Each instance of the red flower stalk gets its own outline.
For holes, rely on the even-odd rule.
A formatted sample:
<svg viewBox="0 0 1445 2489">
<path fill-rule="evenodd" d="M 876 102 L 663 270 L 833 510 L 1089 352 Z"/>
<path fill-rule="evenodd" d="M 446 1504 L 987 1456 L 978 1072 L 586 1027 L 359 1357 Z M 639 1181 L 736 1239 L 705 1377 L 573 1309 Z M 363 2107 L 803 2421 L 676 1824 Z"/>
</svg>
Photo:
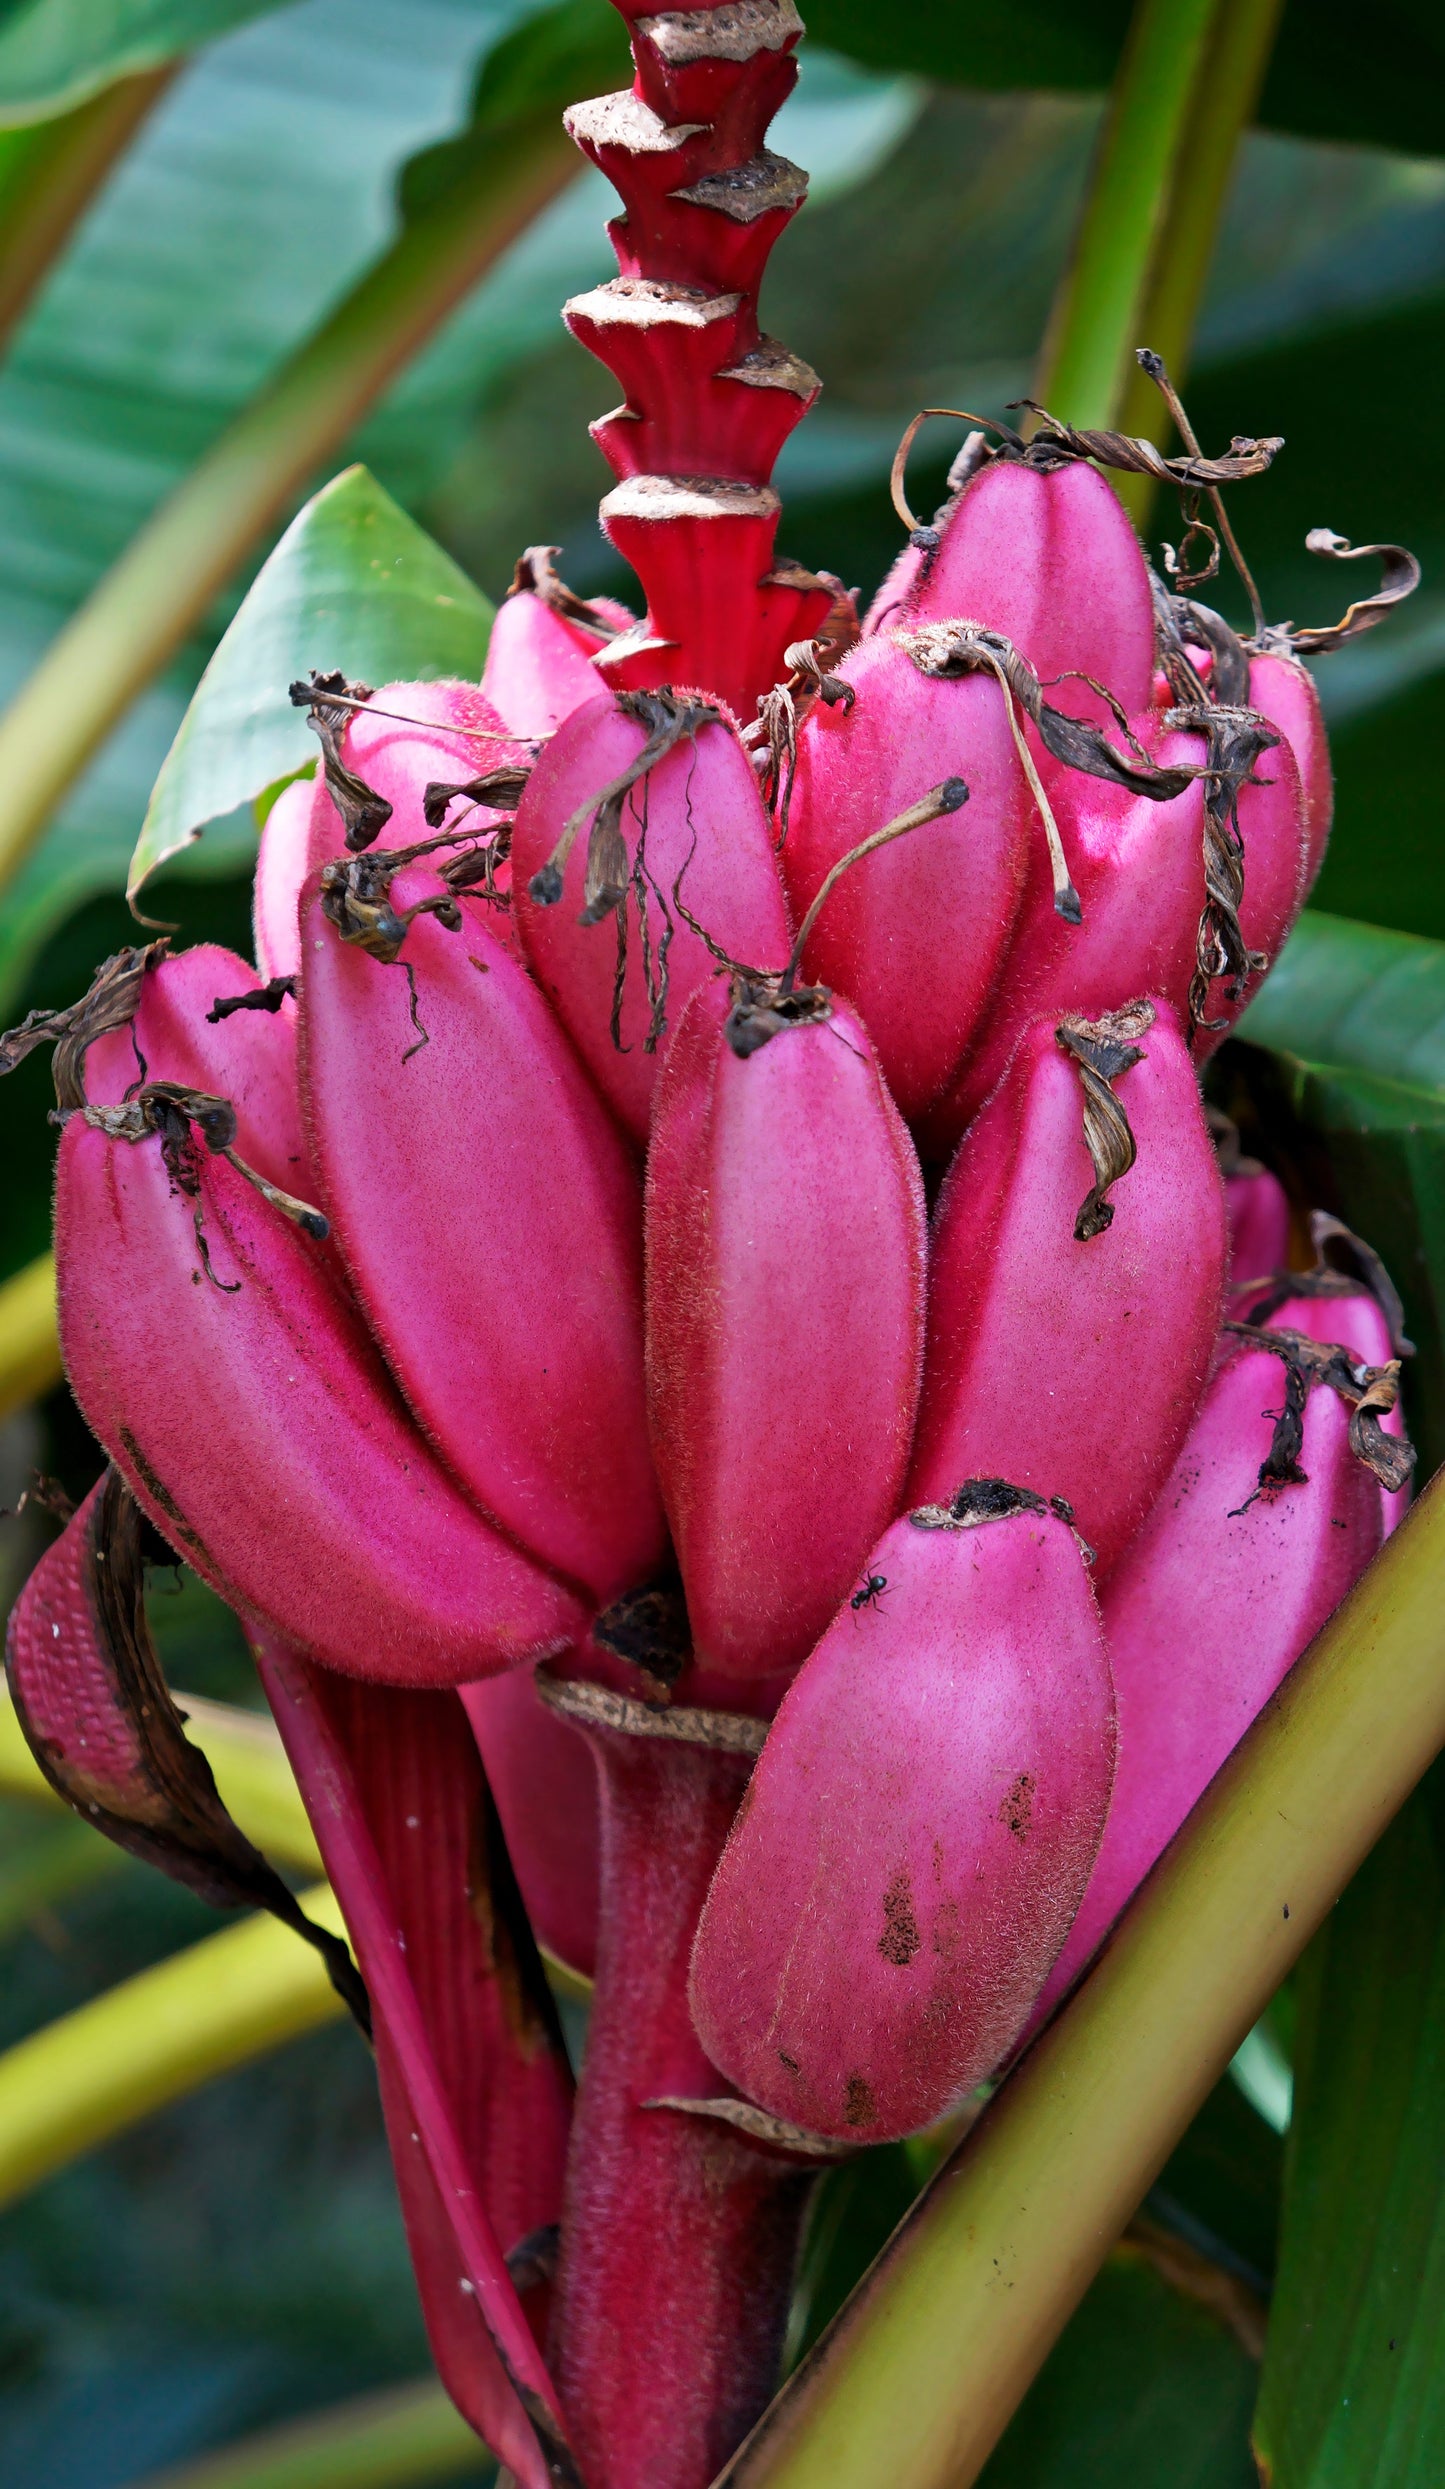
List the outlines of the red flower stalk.
<svg viewBox="0 0 1445 2489">
<path fill-rule="evenodd" d="M 756 324 L 759 280 L 805 181 L 764 145 L 801 30 L 790 0 L 727 0 L 658 15 L 630 0 L 635 86 L 575 109 L 572 134 L 622 192 L 618 276 L 567 312 L 626 392 L 596 434 L 617 478 L 602 523 L 644 582 L 646 619 L 574 595 L 531 547 L 497 623 L 484 683 L 299 684 L 324 760 L 269 816 L 255 884 L 258 973 L 216 949 L 121 953 L 85 998 L 0 1040 L 0 1066 L 56 1043 L 60 1329 L 72 1388 L 115 1469 L 27 1585 L 10 1630 L 16 1702 L 51 1778 L 111 1832 L 216 1895 L 297 1909 L 227 1819 L 160 1686 L 139 1597 L 142 1513 L 245 1620 L 344 1912 L 370 2007 L 383 2100 L 430 2339 L 453 2397 L 526 2488 L 705 2489 L 770 2393 L 809 2176 L 841 2152 L 932 2120 L 1005 2063 L 1087 1957 L 1237 1738 L 1370 1555 L 1410 1473 L 1397 1410 L 1400 1308 L 1369 1249 L 1317 1214 L 1315 1270 L 1288 1271 L 1289 1212 L 1271 1175 L 1215 1163 L 1197 1075 L 1281 944 L 1323 852 L 1330 782 L 1317 702 L 1299 659 L 1353 634 L 1410 584 L 1410 558 L 1386 547 L 1387 587 L 1331 630 L 1240 639 L 1178 579 L 1153 581 L 1106 472 L 1142 465 L 1186 499 L 1262 471 L 1277 443 L 1181 458 L 1055 421 L 972 437 L 943 510 L 911 537 L 860 632 L 846 598 L 777 554 L 773 459 L 818 383 Z M 535 1941 L 597 1984 L 576 2112 Z M 921 1166 L 942 1172 L 929 1235 Z"/>
</svg>

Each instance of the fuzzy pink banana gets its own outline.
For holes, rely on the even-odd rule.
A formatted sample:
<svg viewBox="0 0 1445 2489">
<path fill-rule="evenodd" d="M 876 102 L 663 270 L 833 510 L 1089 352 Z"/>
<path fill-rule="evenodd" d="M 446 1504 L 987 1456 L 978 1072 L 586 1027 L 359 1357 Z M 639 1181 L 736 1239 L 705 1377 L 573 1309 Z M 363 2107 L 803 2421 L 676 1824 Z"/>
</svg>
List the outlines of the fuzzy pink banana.
<svg viewBox="0 0 1445 2489">
<path fill-rule="evenodd" d="M 421 1426 L 480 1505 L 523 1547 L 605 1604 L 658 1568 L 666 1532 L 648 1448 L 643 1388 L 641 1202 L 631 1155 L 533 981 L 483 923 L 447 932 L 432 914 L 413 920 L 402 961 L 388 964 L 337 938 L 316 884 L 303 905 L 306 957 L 301 1024 L 302 1089 L 324 1202 L 360 1304 Z M 390 903 L 403 911 L 444 887 L 424 864 L 396 877 Z"/>
<path fill-rule="evenodd" d="M 849 867 L 826 900 L 803 957 L 806 976 L 844 991 L 864 1017 L 894 1098 L 907 1118 L 919 1116 L 953 1079 L 979 1023 L 1009 941 L 1022 892 L 1033 816 L 1001 689 L 990 675 L 948 681 L 921 673 L 891 636 L 881 635 L 861 644 L 829 677 L 852 697 L 817 702 L 802 723 L 783 854 L 789 896 L 800 921 L 833 865 L 874 831 L 918 801 L 941 778 L 960 776 L 969 787 L 969 802 Z"/>
<path fill-rule="evenodd" d="M 586 604 L 558 580 L 550 558 L 556 548 L 533 547 L 519 559 L 514 581 L 494 620 L 481 682 L 481 692 L 520 737 L 547 738 L 573 710 L 598 697 L 600 678 L 593 660 L 605 651 L 611 639 L 633 626 L 636 618 L 610 598 Z"/>
<path fill-rule="evenodd" d="M 1252 659 L 1249 671 L 1249 702 L 1282 733 L 1291 748 L 1298 769 L 1304 801 L 1306 851 L 1303 889 L 1306 895 L 1317 877 L 1325 854 L 1333 816 L 1333 782 L 1324 723 L 1314 679 L 1302 663 L 1288 656 L 1269 655 Z"/>
<path fill-rule="evenodd" d="M 374 692 L 344 686 L 344 706 L 318 693 L 312 711 L 322 725 L 326 758 L 315 778 L 285 789 L 266 820 L 258 857 L 253 908 L 257 960 L 264 978 L 295 974 L 301 964 L 298 910 L 304 886 L 326 862 L 350 847 L 406 848 L 436 835 L 425 808 L 428 789 L 454 790 L 441 816 L 462 835 L 482 841 L 496 834 L 504 817 L 494 805 L 468 797 L 463 790 L 491 772 L 528 765 L 532 752 L 473 685 L 453 680 L 393 682 Z M 486 910 L 498 939 L 513 941 L 506 909 L 491 902 Z M 360 783 L 354 790 L 333 775 L 335 761 Z M 501 894 L 509 887 L 505 861 L 495 877 Z"/>
<path fill-rule="evenodd" d="M 225 1597 L 275 1624 L 312 1655 L 348 1672 L 414 1683 L 450 1683 L 567 1646 L 584 1622 L 574 1595 L 517 1551 L 470 1505 L 410 1422 L 324 1250 L 227 1163 L 183 1134 L 168 1167 L 159 1132 L 116 1138 L 75 1110 L 64 1128 L 57 1178 L 60 1331 L 68 1372 L 86 1417 L 158 1528 Z M 294 1027 L 285 1016 L 243 1012 L 212 1028 L 204 1017 L 216 993 L 243 994 L 258 982 L 242 963 L 204 950 L 160 965 L 145 981 L 132 1030 L 102 1037 L 88 1057 L 91 1106 L 119 1111 L 136 1082 L 137 1047 L 149 1077 L 236 1100 L 239 1154 L 291 1190 L 309 1178 L 290 1106 L 293 1147 L 251 1111 L 257 1101 L 294 1091 Z"/>
<path fill-rule="evenodd" d="M 1158 801 L 1060 766 L 1045 755 L 1040 762 L 1079 899 L 1083 919 L 1076 927 L 1059 918 L 1041 840 L 1033 842 L 1017 930 L 978 1041 L 955 1086 L 929 1123 L 934 1146 L 951 1144 L 997 1085 L 1027 1021 L 1050 1012 L 1096 1015 L 1122 993 L 1160 994 L 1186 1023 L 1205 893 L 1204 831 L 1206 782 L 1202 777 L 1172 800 Z M 1303 901 L 1306 833 L 1303 800 L 1291 751 L 1282 742 L 1268 750 L 1239 796 L 1239 823 L 1245 851 L 1244 895 L 1238 915 L 1242 937 L 1249 950 L 1274 958 Z M 1131 730 L 1158 766 L 1205 765 L 1208 756 L 1201 736 L 1164 729 L 1156 715 L 1135 716 Z M 1214 982 L 1207 996 L 1207 1017 L 1231 1022 L 1245 1006 Z M 1194 1053 L 1202 1061 L 1219 1041 L 1223 1031 L 1195 1032 Z"/>
<path fill-rule="evenodd" d="M 904 624 L 962 617 L 1008 636 L 1046 683 L 1058 683 L 1058 705 L 1070 714 L 1112 727 L 1112 709 L 1080 676 L 1100 681 L 1129 714 L 1150 704 L 1155 655 L 1155 628 L 1149 579 L 1137 537 L 1108 481 L 1092 467 L 1076 462 L 1042 473 L 1006 458 L 995 458 L 967 482 L 936 526 L 921 530 L 885 579 L 864 626 L 868 634 Z"/>
<path fill-rule="evenodd" d="M 963 1143 L 940 1198 L 931 1259 L 928 1349 L 909 1500 L 937 1502 L 960 1475 L 1008 1474 L 1037 1492 L 1066 1495 L 1105 1573 L 1150 1508 L 1184 1436 L 1209 1365 L 1221 1311 L 1226 1245 L 1222 1186 L 1186 1046 L 1166 1005 L 1091 1024 L 1038 1023 L 1029 1031 L 1007 1076 Z M 1122 1057 L 1130 1064 L 1113 1075 L 1115 1110 L 1127 1116 L 1139 1156 L 1103 1203 L 1095 1203 L 1099 1168 L 1085 1144 L 1084 1101 L 1096 1065 Z"/>
<path fill-rule="evenodd" d="M 992 2071 L 1015 2040 L 1085 1888 L 1103 1827 L 1113 1768 L 1114 1724 L 1108 1661 L 1084 1564 L 1071 1529 L 1035 1495 L 974 1479 L 951 1502 L 896 1521 L 873 1549 L 859 1593 L 843 1606 L 782 1704 L 708 1897 L 693 1958 L 692 2009 L 706 2048 L 722 2070 L 771 2112 L 832 2136 L 872 2143 L 931 2123 Z"/>
<path fill-rule="evenodd" d="M 1277 1177 L 1263 1167 L 1227 1175 L 1225 1185 L 1229 1235 L 1229 1271 L 1232 1291 L 1267 1277 L 1286 1266 L 1290 1242 L 1290 1213 L 1288 1199 Z"/>
<path fill-rule="evenodd" d="M 646 1139 L 652 1095 L 667 1039 L 692 991 L 714 973 L 715 959 L 680 911 L 683 906 L 727 955 L 766 971 L 782 969 L 790 946 L 787 913 L 768 823 L 751 766 L 727 723 L 704 712 L 619 799 L 618 851 L 610 857 L 594 824 L 603 790 L 639 766 L 649 744 L 649 720 L 656 717 L 663 741 L 680 714 L 678 705 L 633 713 L 607 694 L 570 716 L 537 764 L 517 815 L 513 851 L 517 914 L 527 963 L 619 1119 L 639 1142 Z M 558 866 L 559 896 L 540 905 L 534 894 L 568 825 L 581 814 L 573 844 Z M 598 921 L 582 924 L 593 847 L 605 879 Z M 626 953 L 616 1040 L 611 1034 L 620 916 L 625 918 Z"/>
<path fill-rule="evenodd" d="M 925 1247 L 922 1189 L 914 1151 L 856 1016 L 818 991 L 776 1005 L 716 983 L 693 996 L 665 1069 L 647 1175 L 647 1371 L 653 1442 L 700 1662 L 732 1678 L 760 1677 L 805 1657 L 897 1503 L 912 1434 L 920 1371 Z"/>
<path fill-rule="evenodd" d="M 1274 1356 L 1248 1351 L 1230 1356 L 1213 1380 L 1167 1485 L 1101 1598 L 1118 1702 L 1118 1765 L 1108 1824 L 1089 1888 L 1037 2011 L 1041 2020 L 1072 1983 L 1237 1742 L 1377 1549 L 1381 1533 L 1380 1488 L 1349 1446 L 1349 1412 L 1327 1388 L 1312 1391 L 1305 1411 L 1301 1466 L 1308 1482 L 1261 1491 L 1258 1483 L 1284 1388 L 1284 1370 Z"/>
</svg>

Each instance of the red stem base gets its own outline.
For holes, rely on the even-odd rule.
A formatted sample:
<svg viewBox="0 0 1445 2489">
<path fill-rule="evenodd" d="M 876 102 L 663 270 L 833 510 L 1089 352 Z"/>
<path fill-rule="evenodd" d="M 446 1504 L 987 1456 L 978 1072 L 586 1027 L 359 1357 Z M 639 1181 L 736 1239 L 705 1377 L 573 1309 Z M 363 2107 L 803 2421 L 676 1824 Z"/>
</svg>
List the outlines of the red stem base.
<svg viewBox="0 0 1445 2489">
<path fill-rule="evenodd" d="M 571 2143 L 552 2362 L 586 2489 L 705 2489 L 756 2419 L 774 2388 L 800 2229 L 813 2172 L 713 2119 L 645 2104 L 664 2096 L 703 2100 L 732 2096 L 693 2034 L 685 1987 L 694 1932 L 713 1869 L 748 1780 L 749 1758 L 599 1728 L 590 1731 L 602 1785 L 602 1909 L 596 1996 Z"/>
</svg>

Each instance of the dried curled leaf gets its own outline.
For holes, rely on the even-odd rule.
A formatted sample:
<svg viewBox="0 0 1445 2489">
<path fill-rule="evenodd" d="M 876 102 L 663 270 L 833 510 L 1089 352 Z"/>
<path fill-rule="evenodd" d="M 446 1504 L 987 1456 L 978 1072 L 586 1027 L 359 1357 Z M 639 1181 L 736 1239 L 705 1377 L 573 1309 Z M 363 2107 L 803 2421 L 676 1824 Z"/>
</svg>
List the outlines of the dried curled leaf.
<svg viewBox="0 0 1445 2489">
<path fill-rule="evenodd" d="M 1137 1148 L 1127 1114 L 1111 1084 L 1141 1059 L 1145 1049 L 1138 1043 L 1155 1021 L 1154 1007 L 1146 1000 L 1138 1000 L 1094 1021 L 1070 1014 L 1056 1028 L 1056 1040 L 1077 1066 L 1083 1091 L 1083 1137 L 1095 1170 L 1095 1179 L 1079 1208 L 1073 1232 L 1076 1241 L 1085 1242 L 1106 1231 L 1113 1221 L 1114 1207 L 1106 1198 L 1112 1186 L 1135 1164 Z"/>
<path fill-rule="evenodd" d="M 619 636 L 619 627 L 564 583 L 555 569 L 554 557 L 561 547 L 537 545 L 526 548 L 515 564 L 513 579 L 507 591 L 508 598 L 528 591 L 561 617 L 595 635 L 601 641 L 609 641 Z"/>
<path fill-rule="evenodd" d="M 116 1472 L 111 1468 L 32 1576 L 12 1615 L 7 1642 L 7 1670 L 17 1718 L 46 1781 L 88 1822 L 126 1851 L 158 1867 L 217 1907 L 264 1908 L 317 1949 L 338 1992 L 369 2037 L 367 1995 L 344 1942 L 307 1919 L 290 1890 L 225 1811 L 206 1756 L 191 1744 L 163 1676 L 145 1616 L 141 1513 Z"/>
<path fill-rule="evenodd" d="M 1254 1296 L 1248 1319 L 1256 1326 L 1266 1324 L 1291 1298 L 1320 1300 L 1358 1295 L 1362 1289 L 1374 1297 L 1385 1319 L 1392 1348 L 1397 1359 L 1412 1357 L 1416 1349 L 1404 1330 L 1404 1306 L 1385 1265 L 1375 1249 L 1329 1212 L 1316 1209 L 1310 1213 L 1310 1232 L 1316 1255 L 1315 1265 L 1307 1271 L 1279 1270 L 1240 1293 Z"/>
<path fill-rule="evenodd" d="M 85 1103 L 84 1070 L 87 1049 L 102 1036 L 132 1023 L 145 977 L 170 948 L 166 939 L 143 946 L 124 949 L 103 962 L 86 994 L 73 1004 L 60 1010 L 33 1009 L 19 1026 L 0 1035 L 0 1077 L 13 1070 L 40 1044 L 55 1045 L 53 1071 L 58 1111 L 64 1116 Z"/>
<path fill-rule="evenodd" d="M 354 852 L 370 847 L 392 815 L 392 805 L 348 767 L 342 756 L 342 743 L 352 711 L 371 699 L 370 687 L 349 681 L 339 670 L 322 673 L 313 670 L 306 681 L 295 681 L 288 687 L 292 705 L 308 711 L 308 722 L 321 744 L 325 783 L 342 822 L 346 846 Z"/>
<path fill-rule="evenodd" d="M 712 1750 L 756 1755 L 762 1751 L 768 1723 L 750 1716 L 696 1707 L 644 1702 L 588 1680 L 561 1679 L 540 1665 L 533 1675 L 538 1694 L 555 1711 L 583 1727 L 700 1746 Z"/>
<path fill-rule="evenodd" d="M 272 976 L 264 985 L 240 995 L 215 998 L 212 1009 L 205 1015 L 209 1024 L 219 1024 L 239 1012 L 254 1010 L 273 1015 L 279 1011 L 284 1000 L 296 998 L 299 980 L 295 973 Z"/>
<path fill-rule="evenodd" d="M 531 774 L 529 766 L 507 764 L 460 783 L 429 782 L 424 790 L 423 815 L 429 828 L 440 830 L 445 825 L 448 812 L 453 802 L 484 806 L 495 812 L 513 813 L 519 804 Z"/>
<path fill-rule="evenodd" d="M 153 1136 L 161 1140 L 163 1161 L 174 1190 L 196 1203 L 195 1228 L 203 1265 L 211 1276 L 200 1205 L 200 1162 L 193 1134 L 198 1132 L 207 1152 L 222 1156 L 281 1215 L 320 1242 L 329 1235 L 329 1220 L 312 1205 L 276 1186 L 239 1156 L 233 1145 L 238 1122 L 233 1105 L 223 1097 L 164 1081 L 146 1083 L 131 1097 L 116 1105 L 83 1104 L 78 1110 L 88 1124 L 112 1138 L 134 1144 Z"/>
<path fill-rule="evenodd" d="M 664 2094 L 641 2103 L 647 2110 L 667 2110 L 710 2119 L 731 2127 L 754 2142 L 808 2161 L 837 2161 L 854 2157 L 859 2147 L 848 2141 L 824 2136 L 785 2119 L 774 2116 L 749 2101 L 727 2096 L 699 2099 Z"/>
<path fill-rule="evenodd" d="M 1192 598 L 1172 592 L 1151 567 L 1149 575 L 1153 596 L 1159 661 L 1176 703 L 1185 707 L 1225 706 L 1235 707 L 1247 705 L 1249 686 L 1249 651 L 1224 618 Z M 1207 651 L 1212 661 L 1206 678 L 1198 673 L 1188 653 L 1192 647 Z"/>
<path fill-rule="evenodd" d="M 1202 838 L 1206 897 L 1197 932 L 1196 963 L 1189 990 L 1189 1037 L 1200 1029 L 1216 1029 L 1229 1023 L 1207 1017 L 1210 984 L 1227 977 L 1229 1001 L 1238 1001 L 1249 976 L 1264 971 L 1270 965 L 1266 954 L 1248 950 L 1239 915 L 1245 884 L 1244 845 L 1238 822 L 1238 800 L 1245 786 L 1262 783 L 1253 777 L 1254 761 L 1281 741 L 1278 731 L 1251 709 L 1206 705 L 1169 711 L 1166 723 L 1204 736 L 1208 756 Z"/>
<path fill-rule="evenodd" d="M 1286 1366 L 1285 1404 L 1276 1419 L 1270 1450 L 1260 1470 L 1256 1493 L 1272 1494 L 1287 1485 L 1307 1483 L 1307 1475 L 1298 1464 L 1303 1441 L 1303 1418 L 1309 1390 L 1321 1385 L 1334 1390 L 1350 1409 L 1349 1440 L 1352 1451 L 1390 1494 L 1399 1492 L 1408 1482 L 1416 1463 L 1416 1452 L 1406 1436 L 1387 1433 L 1379 1421 L 1398 1405 L 1400 1359 L 1375 1367 L 1356 1363 L 1346 1347 L 1316 1341 L 1294 1330 L 1261 1327 L 1256 1323 L 1230 1321 L 1224 1330 L 1248 1347 L 1278 1357 Z"/>
<path fill-rule="evenodd" d="M 1403 546 L 1384 544 L 1352 546 L 1348 539 L 1325 527 L 1308 532 L 1305 543 L 1310 552 L 1330 560 L 1351 561 L 1372 558 L 1380 560 L 1384 574 L 1375 595 L 1351 604 L 1340 621 L 1332 626 L 1298 629 L 1289 623 L 1265 633 L 1262 645 L 1296 655 L 1328 653 L 1376 626 L 1394 607 L 1413 593 L 1420 583 L 1421 569 L 1418 559 Z"/>
<path fill-rule="evenodd" d="M 1187 490 L 1206 490 L 1266 472 L 1284 443 L 1282 435 L 1259 438 L 1235 436 L 1227 453 L 1212 459 L 1193 452 L 1168 459 L 1149 441 L 1109 430 L 1077 428 L 1056 417 L 1030 397 L 1011 403 L 1010 412 L 1020 407 L 1037 417 L 1039 429 L 1016 453 L 1024 463 L 1043 469 L 1083 458 L 1117 471 L 1146 475 L 1156 481 Z"/>
</svg>

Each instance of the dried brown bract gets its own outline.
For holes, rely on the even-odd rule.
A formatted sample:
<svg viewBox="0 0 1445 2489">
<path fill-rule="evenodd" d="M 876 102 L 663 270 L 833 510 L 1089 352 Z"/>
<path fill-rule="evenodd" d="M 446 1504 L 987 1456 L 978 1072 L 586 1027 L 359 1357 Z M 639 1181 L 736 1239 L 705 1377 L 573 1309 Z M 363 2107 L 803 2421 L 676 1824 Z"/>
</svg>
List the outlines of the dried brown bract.
<svg viewBox="0 0 1445 2489">
<path fill-rule="evenodd" d="M 1114 1206 L 1106 1199 L 1111 1188 L 1135 1164 L 1137 1148 L 1127 1114 L 1114 1091 L 1112 1082 L 1144 1057 L 1139 1041 L 1154 1023 L 1155 1012 L 1148 1000 L 1138 1000 L 1095 1021 L 1069 1014 L 1056 1028 L 1057 1042 L 1076 1064 L 1083 1091 L 1083 1137 L 1095 1170 L 1095 1180 L 1080 1206 L 1073 1231 L 1076 1241 L 1085 1242 L 1106 1231 L 1114 1219 Z"/>
<path fill-rule="evenodd" d="M 324 780 L 342 822 L 346 845 L 353 852 L 370 847 L 392 815 L 392 805 L 354 772 L 342 758 L 342 743 L 352 712 L 371 698 L 370 687 L 348 681 L 340 671 L 320 673 L 313 670 L 307 679 L 295 681 L 288 687 L 291 704 L 308 712 L 308 722 L 321 743 Z"/>
</svg>

